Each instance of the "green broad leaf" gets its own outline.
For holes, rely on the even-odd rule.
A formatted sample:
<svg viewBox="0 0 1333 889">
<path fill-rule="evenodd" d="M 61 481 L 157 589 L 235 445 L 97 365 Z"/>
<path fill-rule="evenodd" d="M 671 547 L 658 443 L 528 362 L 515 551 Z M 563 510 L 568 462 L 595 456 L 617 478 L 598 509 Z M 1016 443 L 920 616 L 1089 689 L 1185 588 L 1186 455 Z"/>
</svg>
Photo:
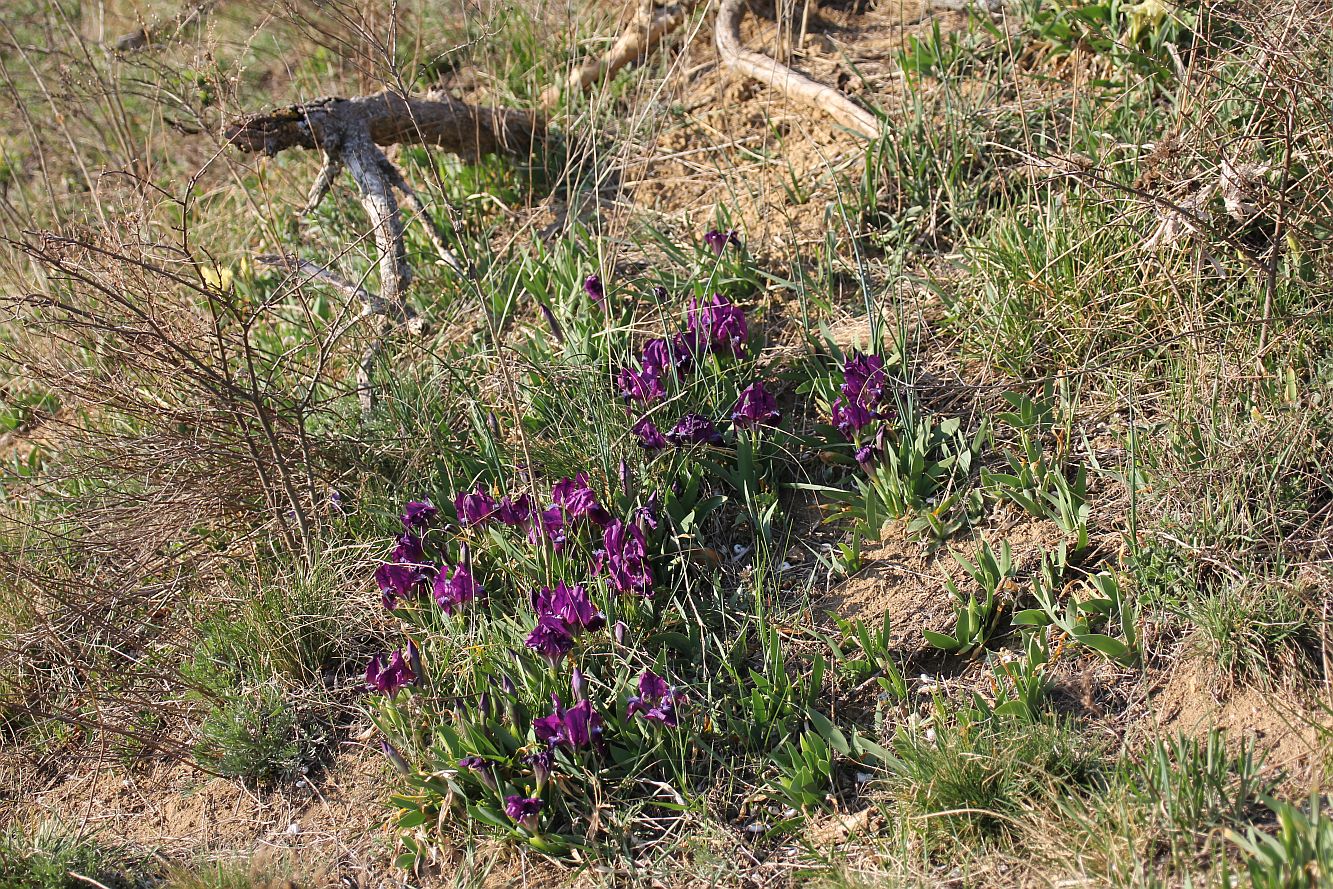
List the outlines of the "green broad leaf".
<svg viewBox="0 0 1333 889">
<path fill-rule="evenodd" d="M 560 855 L 568 850 L 569 844 L 566 840 L 557 834 L 537 834 L 528 837 L 528 844 L 539 851 L 549 855 Z"/>
<path fill-rule="evenodd" d="M 1077 636 L 1077 641 L 1088 646 L 1099 652 L 1124 663 L 1132 663 L 1135 658 L 1133 651 L 1123 642 L 1107 635 L 1092 633 L 1086 633 Z"/>
<path fill-rule="evenodd" d="M 1044 627 L 1051 625 L 1051 617 L 1042 609 L 1024 609 L 1014 613 L 1011 618 L 1011 622 L 1015 626 Z"/>
<path fill-rule="evenodd" d="M 418 810 L 406 814 L 399 818 L 396 826 L 401 829 L 411 829 L 426 823 L 428 817 L 425 812 Z"/>
<path fill-rule="evenodd" d="M 408 852 L 399 854 L 394 860 L 394 864 L 396 868 L 403 870 L 411 871 L 415 869 L 419 855 L 417 853 L 411 852 Z"/>
<path fill-rule="evenodd" d="M 862 736 L 858 733 L 853 734 L 853 747 L 859 754 L 873 757 L 882 764 L 886 764 L 894 760 L 894 756 L 884 747 Z"/>
<path fill-rule="evenodd" d="M 947 651 L 955 651 L 959 649 L 961 645 L 958 639 L 928 630 L 922 630 L 923 635 L 928 642 L 935 647 Z"/>
<path fill-rule="evenodd" d="M 490 807 L 479 804 L 471 804 L 467 808 L 470 815 L 476 820 L 481 821 L 495 827 L 508 830 L 512 825 L 508 818 L 498 811 Z"/>
</svg>

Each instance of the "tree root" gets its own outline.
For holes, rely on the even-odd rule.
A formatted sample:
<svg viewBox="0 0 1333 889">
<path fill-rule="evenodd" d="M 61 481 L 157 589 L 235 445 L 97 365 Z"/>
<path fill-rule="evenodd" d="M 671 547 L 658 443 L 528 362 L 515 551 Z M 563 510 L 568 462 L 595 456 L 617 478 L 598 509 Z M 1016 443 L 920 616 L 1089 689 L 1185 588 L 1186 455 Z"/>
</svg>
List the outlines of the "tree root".
<svg viewBox="0 0 1333 889">
<path fill-rule="evenodd" d="M 626 30 L 604 56 L 586 62 L 572 71 L 564 85 L 554 84 L 545 88 L 540 97 L 542 106 L 549 109 L 555 105 L 564 91 L 579 92 L 612 76 L 620 70 L 655 49 L 665 36 L 680 27 L 699 0 L 686 0 L 681 3 L 667 7 L 654 16 L 651 2 L 644 3 L 638 11 L 630 28 Z"/>
<path fill-rule="evenodd" d="M 844 127 L 866 137 L 877 138 L 881 133 L 881 125 L 877 116 L 853 102 L 839 90 L 816 82 L 767 56 L 745 49 L 741 43 L 739 29 L 745 10 L 745 0 L 721 0 L 715 23 L 715 44 L 724 64 L 740 73 L 773 87 L 782 93 L 823 111 Z"/>
</svg>

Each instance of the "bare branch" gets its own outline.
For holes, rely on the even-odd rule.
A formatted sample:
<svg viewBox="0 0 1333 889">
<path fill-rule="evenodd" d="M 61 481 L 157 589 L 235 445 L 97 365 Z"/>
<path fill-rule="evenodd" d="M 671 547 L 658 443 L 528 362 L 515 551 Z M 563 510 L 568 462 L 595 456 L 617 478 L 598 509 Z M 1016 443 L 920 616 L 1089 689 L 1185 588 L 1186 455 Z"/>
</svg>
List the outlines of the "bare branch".
<svg viewBox="0 0 1333 889">
<path fill-rule="evenodd" d="M 301 212 L 302 216 L 309 215 L 317 208 L 330 189 L 333 181 L 342 169 L 343 165 L 341 160 L 338 156 L 325 152 L 323 165 L 312 184 L 306 203 Z"/>
</svg>

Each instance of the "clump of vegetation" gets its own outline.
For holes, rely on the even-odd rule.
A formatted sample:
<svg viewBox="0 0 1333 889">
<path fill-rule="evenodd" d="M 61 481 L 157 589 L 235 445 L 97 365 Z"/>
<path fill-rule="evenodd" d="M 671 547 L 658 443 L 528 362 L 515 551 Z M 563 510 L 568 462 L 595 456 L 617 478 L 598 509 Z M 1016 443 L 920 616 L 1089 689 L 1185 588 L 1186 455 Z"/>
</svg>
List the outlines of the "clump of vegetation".
<svg viewBox="0 0 1333 889">
<path fill-rule="evenodd" d="M 246 4 L 204 3 L 156 20 L 37 0 L 14 7 L 0 32 L 0 219 L 0 569 L 0 810 L 15 825 L 40 824 L 54 806 L 69 820 L 0 837 L 0 883 L 34 889 L 79 885 L 232 887 L 266 882 L 255 846 L 327 859 L 330 879 L 478 885 L 487 879 L 632 885 L 1324 886 L 1333 868 L 1326 771 L 1333 395 L 1327 75 L 1333 20 L 1319 4 L 1019 2 L 905 23 L 881 3 L 741 26 L 745 4 L 646 6 L 626 25 L 618 7 L 328 3 L 254 16 Z M 96 797 L 112 786 L 154 800 L 206 781 L 261 809 L 253 837 L 199 835 L 197 849 L 158 849 L 168 830 Z M 718 65 L 696 65 L 689 39 L 713 27 Z M 858 45 L 862 27 L 902 37 L 893 52 Z M 327 820 L 371 808 L 385 832 Z M 76 816 L 110 825 L 96 837 L 68 827 Z"/>
</svg>

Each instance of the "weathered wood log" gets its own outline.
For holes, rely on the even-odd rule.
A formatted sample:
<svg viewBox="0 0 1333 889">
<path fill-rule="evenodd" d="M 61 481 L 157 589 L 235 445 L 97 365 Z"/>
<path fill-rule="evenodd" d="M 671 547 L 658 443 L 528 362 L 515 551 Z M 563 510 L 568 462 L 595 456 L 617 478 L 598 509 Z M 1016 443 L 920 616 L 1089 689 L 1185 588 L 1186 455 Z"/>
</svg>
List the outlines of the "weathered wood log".
<svg viewBox="0 0 1333 889">
<path fill-rule="evenodd" d="M 471 105 L 437 91 L 413 97 L 386 90 L 373 95 L 351 98 L 322 98 L 300 105 L 243 116 L 231 124 L 224 133 L 228 142 L 243 151 L 274 155 L 289 148 L 324 149 L 344 143 L 351 134 L 364 135 L 375 145 L 412 144 L 433 145 L 471 160 L 490 154 L 519 155 L 529 152 L 544 137 L 545 123 L 540 115 L 527 111 Z"/>
</svg>

